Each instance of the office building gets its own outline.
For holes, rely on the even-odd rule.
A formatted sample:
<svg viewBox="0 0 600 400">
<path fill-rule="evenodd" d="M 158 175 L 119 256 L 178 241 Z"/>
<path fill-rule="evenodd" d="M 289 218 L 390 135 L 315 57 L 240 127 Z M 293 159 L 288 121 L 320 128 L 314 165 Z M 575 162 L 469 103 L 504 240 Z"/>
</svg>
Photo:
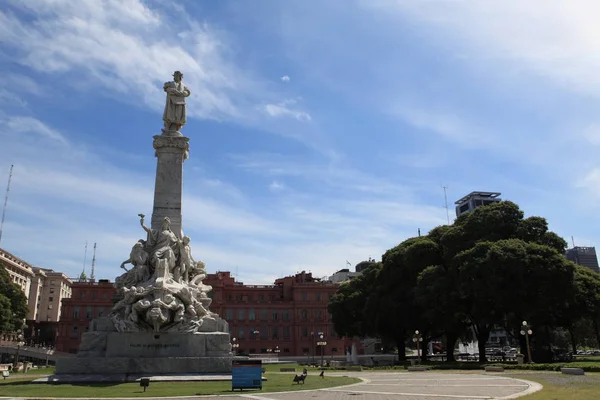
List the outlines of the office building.
<svg viewBox="0 0 600 400">
<path fill-rule="evenodd" d="M 500 202 L 502 200 L 498 197 L 502 194 L 501 193 L 495 192 L 471 192 L 471 193 L 456 201 L 455 204 L 456 205 L 455 209 L 457 217 L 462 214 L 473 210 L 478 207 L 487 205 L 492 204 L 496 202 Z"/>
<path fill-rule="evenodd" d="M 5 268 L 14 283 L 20 286 L 28 299 L 32 280 L 35 276 L 32 265 L 6 251 L 7 250 L 0 249 L 0 262 Z"/>
<path fill-rule="evenodd" d="M 584 266 L 589 268 L 595 272 L 600 272 L 598 260 L 596 252 L 595 247 L 579 247 L 577 246 L 567 250 L 565 255 L 567 259 L 579 265 Z"/>
</svg>

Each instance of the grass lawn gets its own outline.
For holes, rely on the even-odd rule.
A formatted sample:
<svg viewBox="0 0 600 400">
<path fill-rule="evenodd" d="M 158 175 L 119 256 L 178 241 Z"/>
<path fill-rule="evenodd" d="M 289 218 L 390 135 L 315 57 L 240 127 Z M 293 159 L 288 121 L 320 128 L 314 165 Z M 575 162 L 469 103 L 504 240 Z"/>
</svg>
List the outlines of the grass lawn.
<svg viewBox="0 0 600 400">
<path fill-rule="evenodd" d="M 112 384 L 31 384 L 31 379 L 26 376 L 20 377 L 12 377 L 4 381 L 0 381 L 0 396 L 43 397 L 149 397 L 190 396 L 216 394 L 231 394 L 231 382 L 151 382 L 149 387 L 145 393 L 138 383 Z M 263 390 L 244 390 L 243 393 L 280 392 L 284 391 L 317 389 L 345 385 L 360 382 L 358 378 L 344 377 L 330 377 L 320 378 L 314 373 L 310 373 L 306 380 L 305 384 L 296 384 L 292 382 L 293 376 L 289 374 L 268 373 L 264 374 L 268 380 L 263 383 Z M 237 389 L 234 393 L 241 393 Z"/>
<path fill-rule="evenodd" d="M 595 400 L 599 398 L 600 394 L 600 373 L 587 373 L 583 376 L 565 375 L 558 372 L 510 372 L 512 373 L 506 375 L 514 378 L 528 380 L 537 382 L 543 385 L 543 389 L 536 393 L 523 397 L 524 400 L 562 400 L 566 399 L 573 400 Z"/>
</svg>

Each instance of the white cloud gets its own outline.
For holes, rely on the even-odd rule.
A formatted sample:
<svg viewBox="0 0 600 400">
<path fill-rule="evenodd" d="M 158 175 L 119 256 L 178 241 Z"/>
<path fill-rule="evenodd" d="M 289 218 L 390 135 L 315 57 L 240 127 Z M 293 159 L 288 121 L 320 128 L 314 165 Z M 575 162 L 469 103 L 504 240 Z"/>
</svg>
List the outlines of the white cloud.
<svg viewBox="0 0 600 400">
<path fill-rule="evenodd" d="M 597 124 L 592 124 L 585 128 L 582 135 L 588 142 L 594 145 L 600 145 L 600 124 L 596 123 Z"/>
<path fill-rule="evenodd" d="M 0 13 L 0 38 L 15 61 L 44 74 L 61 77 L 60 93 L 65 93 L 65 83 L 79 90 L 92 91 L 101 89 L 104 94 L 132 104 L 144 103 L 156 110 L 160 109 L 164 100 L 161 91 L 162 83 L 169 79 L 174 70 L 182 70 L 192 91 L 189 110 L 191 116 L 214 119 L 243 118 L 243 113 L 252 110 L 253 98 L 259 87 L 255 80 L 229 60 L 229 49 L 225 37 L 207 24 L 202 24 L 190 19 L 183 13 L 177 17 L 177 23 L 137 0 L 119 1 L 80 1 L 75 8 L 67 1 L 41 0 L 24 4 L 14 1 L 13 5 L 29 16 L 21 19 L 7 11 Z"/>
<path fill-rule="evenodd" d="M 289 82 L 291 79 L 288 75 L 284 75 L 279 79 L 283 82 Z"/>
<path fill-rule="evenodd" d="M 284 189 L 285 187 L 286 186 L 282 183 L 274 180 L 269 185 L 269 189 L 273 192 L 278 192 Z"/>
<path fill-rule="evenodd" d="M 425 24 L 429 36 L 435 35 L 435 40 L 449 44 L 457 56 L 484 63 L 502 72 L 526 77 L 530 74 L 547 78 L 549 82 L 565 89 L 600 97 L 600 58 L 596 56 L 600 51 L 600 27 L 595 19 L 600 12 L 600 3 L 594 0 L 578 0 L 566 2 L 559 0 L 532 0 L 528 1 L 508 0 L 495 2 L 485 1 L 455 1 L 433 0 L 419 2 L 400 0 L 361 0 L 360 4 L 364 7 L 381 11 L 383 15 L 398 16 L 413 23 Z"/>
<path fill-rule="evenodd" d="M 64 144 L 68 144 L 66 138 L 59 132 L 47 126 L 47 125 L 36 119 L 31 117 L 17 116 L 8 118 L 8 121 L 0 121 L 4 125 L 6 125 L 13 133 L 31 133 L 45 136 Z"/>
<path fill-rule="evenodd" d="M 457 142 L 466 145 L 470 145 L 481 146 L 484 142 L 488 142 L 486 135 L 481 132 L 477 132 L 475 128 L 466 124 L 463 120 L 456 115 L 448 113 L 442 113 L 411 107 L 398 106 L 391 109 L 390 113 L 415 128 L 431 132 L 436 134 L 450 141 Z"/>
<path fill-rule="evenodd" d="M 295 103 L 294 102 L 290 103 L 289 101 L 285 101 L 275 104 L 267 104 L 260 107 L 263 111 L 263 112 L 272 117 L 290 117 L 302 122 L 308 122 L 312 119 L 310 115 L 306 112 L 297 110 L 290 108 L 290 105 Z"/>
</svg>

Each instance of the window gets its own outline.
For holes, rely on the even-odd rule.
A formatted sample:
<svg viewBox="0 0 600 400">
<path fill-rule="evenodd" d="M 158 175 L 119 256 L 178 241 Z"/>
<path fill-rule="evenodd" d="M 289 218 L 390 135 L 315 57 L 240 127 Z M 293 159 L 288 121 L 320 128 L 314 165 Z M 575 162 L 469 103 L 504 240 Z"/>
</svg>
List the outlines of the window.
<svg viewBox="0 0 600 400">
<path fill-rule="evenodd" d="M 53 297 L 49 297 L 48 300 L 49 302 L 53 302 Z"/>
<path fill-rule="evenodd" d="M 261 339 L 267 339 L 268 337 L 268 331 L 267 326 L 263 325 L 260 331 Z"/>
<path fill-rule="evenodd" d="M 102 317 L 104 312 L 104 308 L 103 307 L 99 307 L 97 310 L 97 317 Z"/>
<path fill-rule="evenodd" d="M 239 327 L 238 330 L 238 338 L 240 339 L 244 339 L 245 337 L 245 332 L 243 327 Z"/>
<path fill-rule="evenodd" d="M 230 308 L 227 308 L 226 311 L 226 320 L 231 321 L 234 319 L 234 310 Z"/>
<path fill-rule="evenodd" d="M 321 320 L 322 318 L 322 310 L 318 309 L 316 311 L 316 318 L 317 320 Z"/>
<path fill-rule="evenodd" d="M 242 301 L 242 296 L 241 294 L 237 294 L 235 297 L 235 300 L 238 302 Z"/>
<path fill-rule="evenodd" d="M 85 319 L 92 319 L 92 307 L 87 305 L 85 315 Z"/>
<path fill-rule="evenodd" d="M 304 310 L 301 310 L 301 319 L 305 321 L 308 319 L 308 311 L 306 309 L 302 309 Z"/>
<path fill-rule="evenodd" d="M 309 353 L 309 348 L 303 348 L 302 351 L 305 355 Z"/>
<path fill-rule="evenodd" d="M 273 327 L 272 330 L 272 339 L 278 339 L 279 337 L 279 332 L 278 327 Z"/>
<path fill-rule="evenodd" d="M 102 299 L 108 299 L 108 293 L 104 292 L 102 297 L 104 298 Z"/>
<path fill-rule="evenodd" d="M 307 299 L 307 294 L 306 292 L 302 292 L 301 295 L 301 299 L 302 301 L 306 301 Z"/>
<path fill-rule="evenodd" d="M 308 335 L 308 328 L 306 327 L 302 327 L 302 335 L 303 337 L 307 337 Z"/>
<path fill-rule="evenodd" d="M 256 319 L 255 310 L 253 309 L 249 309 L 248 312 L 248 320 L 253 321 Z"/>
<path fill-rule="evenodd" d="M 289 319 L 289 311 L 288 309 L 284 309 L 282 312 L 282 320 L 285 321 L 289 321 L 290 317 Z"/>
<path fill-rule="evenodd" d="M 79 327 L 76 326 L 72 327 L 71 336 L 73 338 L 74 338 L 78 337 L 78 328 Z"/>
<path fill-rule="evenodd" d="M 290 336 L 290 327 L 288 326 L 284 326 L 283 329 L 283 337 L 285 338 L 289 338 Z"/>
<path fill-rule="evenodd" d="M 267 319 L 267 309 L 260 309 L 260 320 L 262 321 L 266 321 Z"/>
<path fill-rule="evenodd" d="M 97 293 L 98 292 L 94 291 L 92 293 L 92 299 L 97 299 Z"/>
<path fill-rule="evenodd" d="M 252 295 L 248 295 L 247 298 L 248 301 L 252 301 L 253 300 L 253 296 Z"/>
<path fill-rule="evenodd" d="M 258 335 L 254 333 L 257 332 L 256 328 L 254 327 L 250 327 L 249 330 L 249 337 L 252 338 L 257 338 Z"/>
<path fill-rule="evenodd" d="M 48 305 L 48 310 L 52 310 L 53 309 L 53 305 L 51 304 Z"/>
<path fill-rule="evenodd" d="M 321 301 L 321 293 L 319 292 L 318 291 L 315 295 L 316 302 L 317 301 Z"/>
<path fill-rule="evenodd" d="M 227 301 L 232 301 L 233 298 L 231 294 L 228 294 L 226 297 Z"/>
<path fill-rule="evenodd" d="M 272 310 L 272 319 L 273 321 L 277 321 L 278 319 L 278 311 L 276 310 Z"/>
<path fill-rule="evenodd" d="M 80 293 L 80 297 L 81 299 L 85 299 L 85 292 L 83 291 L 81 292 Z"/>
<path fill-rule="evenodd" d="M 245 317 L 245 310 L 243 309 L 238 309 L 238 320 L 240 321 L 244 321 Z"/>
<path fill-rule="evenodd" d="M 50 288 L 50 294 L 53 294 L 54 292 L 54 288 Z"/>
<path fill-rule="evenodd" d="M 261 294 L 260 296 L 259 294 L 259 301 L 261 301 L 261 302 L 265 300 L 265 296 Z"/>
</svg>

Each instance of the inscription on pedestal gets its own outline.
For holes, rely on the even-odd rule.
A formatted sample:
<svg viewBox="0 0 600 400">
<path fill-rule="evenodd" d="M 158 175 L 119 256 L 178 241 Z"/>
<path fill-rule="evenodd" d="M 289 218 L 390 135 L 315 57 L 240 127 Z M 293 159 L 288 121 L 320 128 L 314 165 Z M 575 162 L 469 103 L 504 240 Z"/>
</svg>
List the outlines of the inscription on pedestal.
<svg viewBox="0 0 600 400">
<path fill-rule="evenodd" d="M 202 357 L 206 355 L 206 348 L 207 344 L 205 335 L 201 334 L 164 334 L 143 333 L 113 333 L 109 334 L 108 339 L 106 357 L 115 357 L 148 358 L 167 357 Z"/>
</svg>

